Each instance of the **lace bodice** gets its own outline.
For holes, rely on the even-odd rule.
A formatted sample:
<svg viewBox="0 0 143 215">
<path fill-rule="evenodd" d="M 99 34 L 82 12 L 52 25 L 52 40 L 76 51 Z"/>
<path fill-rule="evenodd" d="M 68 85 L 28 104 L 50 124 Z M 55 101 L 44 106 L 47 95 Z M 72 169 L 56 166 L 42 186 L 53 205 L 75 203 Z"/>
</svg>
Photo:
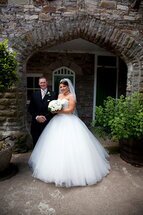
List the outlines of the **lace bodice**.
<svg viewBox="0 0 143 215">
<path fill-rule="evenodd" d="M 63 106 L 63 109 L 68 107 L 68 102 L 70 102 L 66 99 L 58 99 L 62 102 Z M 76 109 L 75 109 L 72 114 L 76 115 L 77 116 L 78 115 Z"/>
<path fill-rule="evenodd" d="M 68 100 L 66 99 L 58 99 L 62 102 L 63 108 L 67 108 L 68 106 Z"/>
</svg>

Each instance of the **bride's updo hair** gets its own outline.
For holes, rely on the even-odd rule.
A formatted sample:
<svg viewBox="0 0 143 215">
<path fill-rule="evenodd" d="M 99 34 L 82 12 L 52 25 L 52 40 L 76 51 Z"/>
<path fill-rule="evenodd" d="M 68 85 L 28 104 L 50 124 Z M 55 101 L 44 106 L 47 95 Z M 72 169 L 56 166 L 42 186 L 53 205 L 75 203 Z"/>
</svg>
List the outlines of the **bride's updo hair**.
<svg viewBox="0 0 143 215">
<path fill-rule="evenodd" d="M 61 79 L 60 82 L 60 84 L 64 84 L 65 86 L 69 86 L 68 81 L 65 79 Z"/>
<path fill-rule="evenodd" d="M 76 102 L 76 96 L 75 92 L 74 87 L 70 79 L 66 78 L 64 78 L 60 80 L 60 84 L 65 84 L 63 85 L 68 86 L 69 90 L 70 93 L 73 94 L 75 100 Z"/>
<path fill-rule="evenodd" d="M 60 80 L 60 84 L 62 84 L 68 87 L 69 89 L 69 91 L 73 96 L 76 103 L 76 96 L 75 92 L 74 87 L 70 79 L 66 78 L 64 78 Z M 74 115 L 78 115 L 77 112 L 76 107 L 73 113 Z"/>
</svg>

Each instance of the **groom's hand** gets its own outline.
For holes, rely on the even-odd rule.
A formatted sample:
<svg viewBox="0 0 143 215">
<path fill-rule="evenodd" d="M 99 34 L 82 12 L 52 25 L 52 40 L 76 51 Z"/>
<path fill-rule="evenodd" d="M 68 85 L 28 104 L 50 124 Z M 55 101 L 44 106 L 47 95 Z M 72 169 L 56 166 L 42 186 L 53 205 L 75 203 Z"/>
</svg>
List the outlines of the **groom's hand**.
<svg viewBox="0 0 143 215">
<path fill-rule="evenodd" d="M 42 123 L 44 123 L 46 121 L 46 117 L 42 115 L 40 115 L 36 117 L 37 122 Z"/>
</svg>

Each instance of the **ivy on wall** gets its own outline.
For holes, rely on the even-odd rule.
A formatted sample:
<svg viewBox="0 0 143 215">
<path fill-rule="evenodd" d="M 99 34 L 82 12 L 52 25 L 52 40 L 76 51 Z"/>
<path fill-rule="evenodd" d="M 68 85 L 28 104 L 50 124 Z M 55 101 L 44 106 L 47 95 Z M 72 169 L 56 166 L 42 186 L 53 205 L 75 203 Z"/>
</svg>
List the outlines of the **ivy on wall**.
<svg viewBox="0 0 143 215">
<path fill-rule="evenodd" d="M 0 43 L 0 92 L 2 92 L 12 86 L 18 80 L 17 69 L 18 63 L 16 59 L 16 54 L 11 48 L 10 49 L 8 45 L 8 41 L 7 39 L 1 42 Z"/>
</svg>

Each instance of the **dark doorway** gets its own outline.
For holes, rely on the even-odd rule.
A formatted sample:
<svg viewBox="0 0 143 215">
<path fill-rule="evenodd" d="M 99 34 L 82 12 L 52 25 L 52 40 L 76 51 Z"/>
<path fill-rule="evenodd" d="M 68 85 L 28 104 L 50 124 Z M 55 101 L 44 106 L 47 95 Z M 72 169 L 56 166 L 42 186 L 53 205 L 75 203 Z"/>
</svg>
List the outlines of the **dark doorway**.
<svg viewBox="0 0 143 215">
<path fill-rule="evenodd" d="M 97 70 L 97 85 L 96 104 L 97 106 L 102 105 L 103 105 L 104 100 L 109 96 L 113 97 L 115 98 L 120 96 L 121 95 L 126 95 L 126 91 L 127 73 L 127 67 L 125 63 L 120 59 L 115 56 L 98 56 L 98 58 L 97 65 L 98 63 Z"/>
</svg>

